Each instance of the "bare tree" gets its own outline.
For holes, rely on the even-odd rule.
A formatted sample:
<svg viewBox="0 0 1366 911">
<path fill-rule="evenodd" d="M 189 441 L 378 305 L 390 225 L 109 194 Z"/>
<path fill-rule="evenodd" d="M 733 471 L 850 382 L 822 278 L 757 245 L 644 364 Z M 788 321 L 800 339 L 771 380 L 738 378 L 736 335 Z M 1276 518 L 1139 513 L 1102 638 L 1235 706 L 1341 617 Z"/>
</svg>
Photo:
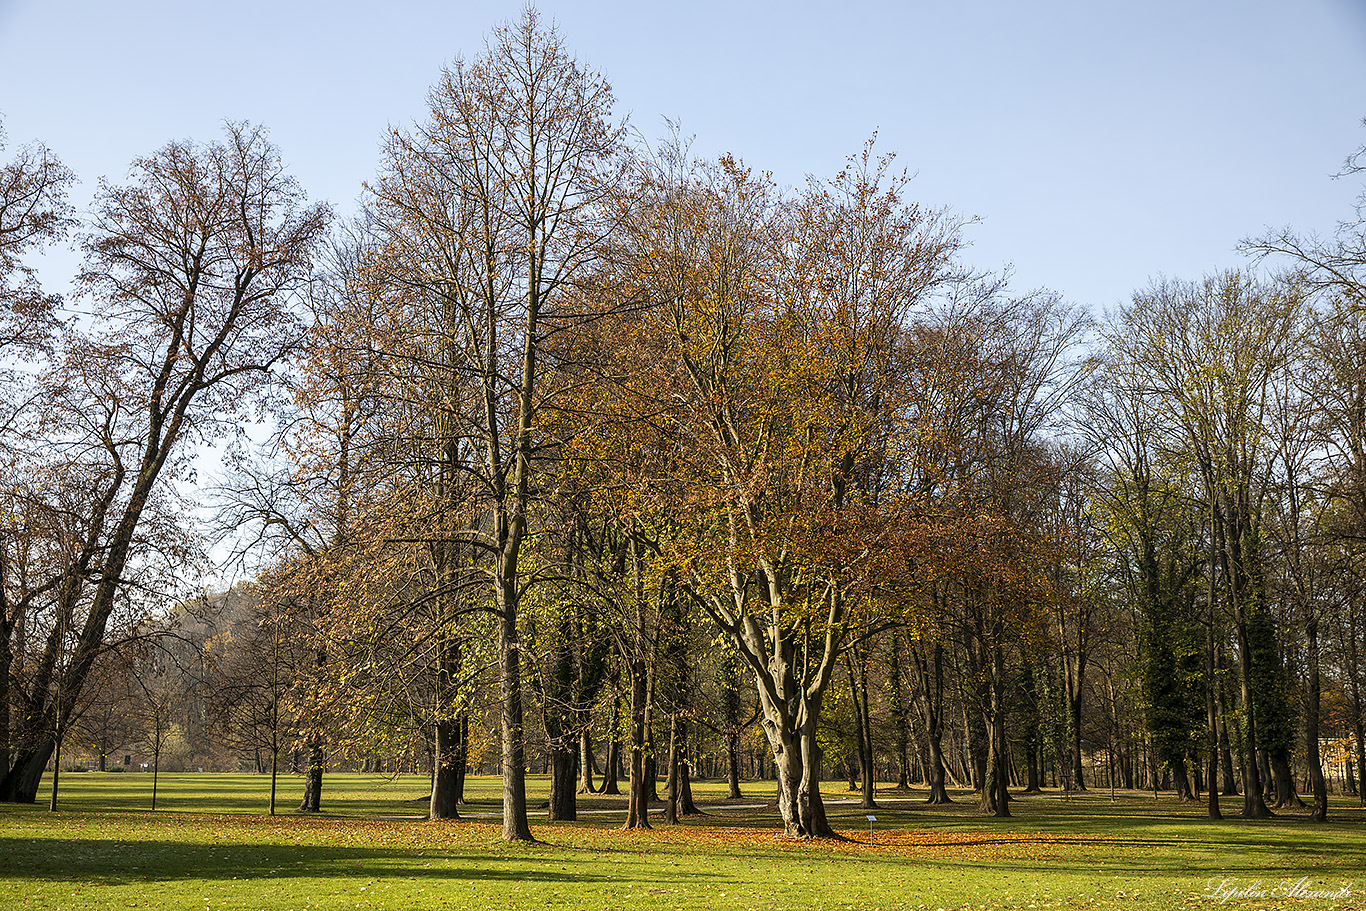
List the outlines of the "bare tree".
<svg viewBox="0 0 1366 911">
<path fill-rule="evenodd" d="M 35 424 L 70 470 L 90 479 L 89 500 L 81 507 L 79 537 L 74 547 L 50 566 L 52 584 L 45 610 L 51 616 L 13 766 L 0 784 L 0 800 L 31 802 L 74 693 L 79 693 L 104 646 L 108 619 L 130 590 L 129 579 L 162 542 L 147 537 L 149 519 L 167 496 L 168 480 L 188 468 L 186 444 L 231 432 L 231 417 L 245 406 L 298 335 L 289 302 L 308 277 L 312 256 L 329 220 L 326 206 L 305 207 L 298 185 L 284 173 L 278 154 L 261 129 L 232 123 L 223 143 L 173 143 L 134 164 L 131 185 L 102 187 L 84 242 L 87 261 L 79 279 L 88 297 L 100 307 L 94 336 L 70 334 L 47 377 L 43 409 Z M 66 630 L 74 636 L 68 660 L 63 660 Z"/>
<path fill-rule="evenodd" d="M 1303 234 L 1288 228 L 1270 232 L 1258 238 L 1244 239 L 1239 248 L 1257 258 L 1276 257 L 1291 264 L 1299 273 L 1298 279 L 1315 295 L 1326 292 L 1341 299 L 1358 310 L 1366 306 L 1366 189 L 1361 189 L 1354 200 L 1353 215 L 1340 222 L 1331 238 Z M 1343 179 L 1366 175 L 1366 144 L 1347 157 L 1337 178 Z"/>
<path fill-rule="evenodd" d="M 74 226 L 73 212 L 66 200 L 66 192 L 76 178 L 49 149 L 31 143 L 18 149 L 13 160 L 0 166 L 0 351 L 10 356 L 44 346 L 56 326 L 54 309 L 59 300 L 56 296 L 43 293 L 33 270 L 22 260 L 26 254 L 60 239 Z M 4 125 L 0 123 L 0 152 L 5 148 Z"/>
</svg>

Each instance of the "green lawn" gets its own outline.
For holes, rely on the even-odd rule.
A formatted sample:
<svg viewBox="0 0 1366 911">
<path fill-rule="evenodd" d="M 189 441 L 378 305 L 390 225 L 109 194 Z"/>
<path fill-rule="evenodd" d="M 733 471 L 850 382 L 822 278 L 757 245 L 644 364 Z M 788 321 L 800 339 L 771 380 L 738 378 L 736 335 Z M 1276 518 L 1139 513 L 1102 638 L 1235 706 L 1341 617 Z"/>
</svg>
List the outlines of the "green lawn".
<svg viewBox="0 0 1366 911">
<path fill-rule="evenodd" d="M 773 783 L 749 783 L 746 801 L 722 801 L 723 785 L 703 781 L 694 789 L 710 815 L 643 833 L 622 831 L 624 799 L 586 796 L 579 824 L 553 824 L 533 815 L 532 829 L 543 844 L 510 847 L 499 840 L 497 778 L 471 778 L 470 820 L 436 823 L 414 818 L 424 811 L 425 778 L 329 774 L 324 790 L 325 813 L 311 818 L 293 812 L 301 791 L 300 778 L 282 777 L 279 815 L 264 816 L 269 780 L 249 775 L 162 775 L 156 814 L 149 813 L 150 775 L 84 773 L 64 775 L 59 813 L 37 806 L 0 805 L 0 908 L 260 908 L 803 909 L 1096 908 L 1163 909 L 1190 907 L 1366 909 L 1366 814 L 1344 802 L 1333 806 L 1336 821 L 1316 827 L 1297 814 L 1257 823 L 1207 821 L 1202 809 L 1142 795 L 1019 798 L 1008 821 L 980 817 L 967 802 L 944 811 L 923 806 L 923 792 L 883 792 L 870 844 L 866 814 L 839 783 L 826 783 L 830 817 L 848 840 L 799 844 L 780 837 L 776 814 L 762 805 L 772 798 Z M 1331 896 L 1286 895 L 1285 883 L 1304 880 L 1303 889 L 1351 893 Z M 532 778 L 532 806 L 545 797 L 546 780 Z"/>
</svg>

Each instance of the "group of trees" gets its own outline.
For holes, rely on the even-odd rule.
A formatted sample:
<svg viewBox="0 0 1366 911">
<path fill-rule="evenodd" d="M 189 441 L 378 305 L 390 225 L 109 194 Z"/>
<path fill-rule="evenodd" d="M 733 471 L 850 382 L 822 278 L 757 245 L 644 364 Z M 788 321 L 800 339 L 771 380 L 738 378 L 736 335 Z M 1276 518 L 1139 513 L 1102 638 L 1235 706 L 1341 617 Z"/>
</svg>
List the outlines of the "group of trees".
<svg viewBox="0 0 1366 911">
<path fill-rule="evenodd" d="M 1328 811 L 1319 742 L 1330 732 L 1354 737 L 1353 786 L 1363 796 L 1361 543 L 1366 535 L 1366 368 L 1360 220 L 1325 242 L 1284 232 L 1247 245 L 1288 268 L 1270 279 L 1239 271 L 1151 285 L 1106 321 L 963 263 L 965 221 L 908 200 L 908 178 L 869 144 L 837 174 L 789 192 L 733 157 L 698 162 L 677 134 L 650 148 L 613 119 L 611 90 L 529 12 L 491 35 L 483 54 L 443 71 L 423 122 L 390 135 L 359 217 L 330 233 L 327 207 L 307 205 L 260 129 L 234 123 L 217 144 L 173 144 L 136 164 L 128 187 L 102 187 L 91 218 L 78 226 L 64 195 L 73 178 L 44 149 L 24 148 L 0 177 L 0 275 L 7 363 L 0 559 L 5 801 L 28 801 L 71 724 L 91 726 L 108 704 L 154 706 L 168 666 L 199 688 L 202 725 L 276 766 L 285 749 L 308 771 L 303 809 L 318 810 L 326 767 L 417 754 L 432 774 L 431 816 L 458 817 L 465 772 L 497 745 L 506 839 L 530 839 L 524 775 L 536 759 L 551 771 L 550 818 L 573 819 L 576 792 L 629 780 L 628 826 L 643 827 L 662 771 L 669 819 L 693 810 L 688 781 L 702 767 L 738 783 L 756 721 L 788 835 L 829 835 L 820 784 L 842 765 L 873 807 L 877 779 L 926 782 L 931 803 L 949 801 L 949 781 L 978 790 L 982 811 L 1008 816 L 1011 786 L 1086 788 L 1103 753 L 1112 785 L 1167 780 L 1182 799 L 1241 792 L 1248 817 L 1295 799 L 1301 769 L 1319 819 Z M 228 440 L 228 466 L 203 501 L 217 517 L 219 547 L 258 561 L 252 587 L 210 604 L 176 588 L 206 558 L 185 520 L 198 446 Z M 87 254 L 79 281 L 94 318 L 74 319 L 38 287 L 22 256 L 73 229 Z M 239 427 L 252 406 L 276 421 L 267 445 L 252 446 Z M 108 698 L 127 679 L 143 680 L 141 698 Z"/>
</svg>

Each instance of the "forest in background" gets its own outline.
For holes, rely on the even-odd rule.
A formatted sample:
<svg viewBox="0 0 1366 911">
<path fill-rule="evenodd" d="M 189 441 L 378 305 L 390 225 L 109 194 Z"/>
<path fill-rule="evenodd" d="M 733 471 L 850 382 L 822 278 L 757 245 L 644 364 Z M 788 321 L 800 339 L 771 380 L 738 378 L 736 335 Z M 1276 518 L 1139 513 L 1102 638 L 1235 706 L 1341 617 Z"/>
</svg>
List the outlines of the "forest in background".
<svg viewBox="0 0 1366 911">
<path fill-rule="evenodd" d="M 290 178 L 263 128 L 233 122 L 218 141 L 172 143 L 134 164 L 127 185 L 103 184 L 90 215 L 78 219 L 64 195 L 74 178 L 46 148 L 23 146 L 0 169 L 0 339 L 5 359 L 0 546 L 0 800 L 31 803 L 64 749 L 98 761 L 135 754 L 191 767 L 307 770 L 304 810 L 319 810 L 326 768 L 430 770 L 432 817 L 457 817 L 468 768 L 502 773 L 504 838 L 530 839 L 524 777 L 532 767 L 551 774 L 550 818 L 573 819 L 578 792 L 626 787 L 629 826 L 643 828 L 661 776 L 668 817 L 690 811 L 689 776 L 774 777 L 788 835 L 828 836 L 820 783 L 845 778 L 875 807 L 877 782 L 924 785 L 931 803 L 949 800 L 949 784 L 977 789 L 983 813 L 1009 815 L 1010 790 L 1159 787 L 1255 818 L 1304 799 L 1324 819 L 1329 786 L 1366 798 L 1362 690 L 1362 544 L 1366 529 L 1366 192 L 1347 202 L 1340 231 L 1324 239 L 1288 231 L 1247 239 L 1245 269 L 1155 281 L 1104 317 L 967 263 L 964 217 L 915 204 L 910 177 L 869 140 L 840 173 L 788 190 L 735 157 L 696 161 L 680 132 L 648 144 L 614 118 L 612 90 L 529 11 L 432 86 L 428 119 L 389 135 L 359 217 L 340 225 Z M 84 252 L 76 290 L 95 315 L 73 321 L 27 258 L 71 236 Z M 188 583 L 230 552 L 255 578 L 225 593 L 190 595 Z M 210 478 L 198 457 L 211 444 L 228 454 Z M 262 415 L 273 429 L 264 445 L 243 430 Z"/>
</svg>

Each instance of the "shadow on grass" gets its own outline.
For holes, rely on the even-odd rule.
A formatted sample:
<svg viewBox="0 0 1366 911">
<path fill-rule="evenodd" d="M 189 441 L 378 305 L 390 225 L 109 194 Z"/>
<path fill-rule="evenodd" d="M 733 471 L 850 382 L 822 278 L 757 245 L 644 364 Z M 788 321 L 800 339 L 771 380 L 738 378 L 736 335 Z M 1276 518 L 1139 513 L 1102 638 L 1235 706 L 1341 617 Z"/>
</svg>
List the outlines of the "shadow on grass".
<svg viewBox="0 0 1366 911">
<path fill-rule="evenodd" d="M 132 842 L 97 839 L 0 838 L 0 879 L 51 881 L 96 881 L 110 886 L 182 880 L 265 880 L 304 877 L 330 879 L 398 877 L 411 879 L 563 883 L 568 884 L 607 883 L 611 877 L 572 867 L 549 870 L 535 864 L 537 858 L 435 848 L 365 848 L 237 842 L 227 846 L 175 841 Z"/>
</svg>

